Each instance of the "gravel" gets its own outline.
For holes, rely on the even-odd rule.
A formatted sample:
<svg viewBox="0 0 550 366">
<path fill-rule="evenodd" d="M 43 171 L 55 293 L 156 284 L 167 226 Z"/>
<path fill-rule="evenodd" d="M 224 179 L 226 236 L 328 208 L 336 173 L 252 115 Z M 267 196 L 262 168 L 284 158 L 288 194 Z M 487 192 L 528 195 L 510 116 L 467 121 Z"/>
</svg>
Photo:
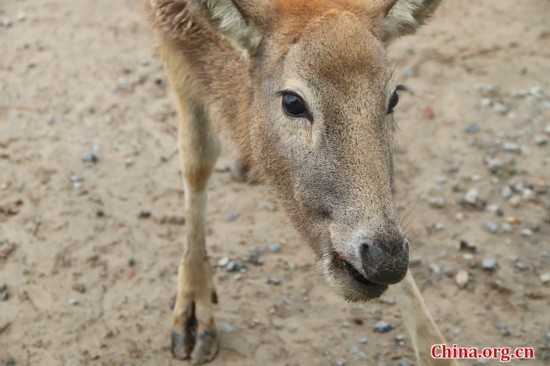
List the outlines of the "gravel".
<svg viewBox="0 0 550 366">
<path fill-rule="evenodd" d="M 477 252 L 477 246 L 473 243 L 469 241 L 465 240 L 460 240 L 457 245 L 457 250 L 460 251 L 464 251 L 473 253 Z"/>
<path fill-rule="evenodd" d="M 85 284 L 81 283 L 76 283 L 72 285 L 72 289 L 77 292 L 81 293 L 85 293 L 86 292 L 86 288 Z"/>
<path fill-rule="evenodd" d="M 505 186 L 502 190 L 501 193 L 501 197 L 504 199 L 508 199 L 513 195 L 513 191 L 512 190 L 509 186 Z"/>
<path fill-rule="evenodd" d="M 479 132 L 480 128 L 478 123 L 476 122 L 471 122 L 467 127 L 465 131 L 468 133 L 475 133 Z"/>
<path fill-rule="evenodd" d="M 82 160 L 84 161 L 82 162 L 92 163 L 96 163 L 99 161 L 99 157 L 96 151 L 91 151 L 83 156 Z"/>
<path fill-rule="evenodd" d="M 1 21 L 3 27 L 8 28 L 12 26 L 13 24 L 12 20 L 11 19 L 7 17 L 3 17 Z"/>
<path fill-rule="evenodd" d="M 492 233 L 497 233 L 499 228 L 499 225 L 496 223 L 492 221 L 486 221 L 483 225 L 483 227 L 487 232 Z"/>
<path fill-rule="evenodd" d="M 146 219 L 151 217 L 152 214 L 150 210 L 148 209 L 140 209 L 140 210 L 138 214 L 138 218 L 142 219 Z"/>
<path fill-rule="evenodd" d="M 455 276 L 455 281 L 459 288 L 465 288 L 467 285 L 469 281 L 469 276 L 468 272 L 464 270 L 459 270 Z"/>
<path fill-rule="evenodd" d="M 1 287 L 0 285 L 0 301 L 7 301 L 9 298 L 9 293 L 6 285 L 2 285 Z"/>
<path fill-rule="evenodd" d="M 272 285 L 279 285 L 281 284 L 281 280 L 278 276 L 270 275 L 272 276 L 268 276 L 266 280 L 266 283 Z"/>
<path fill-rule="evenodd" d="M 521 235 L 524 237 L 531 237 L 533 235 L 533 231 L 531 229 L 527 228 L 523 229 L 522 228 Z"/>
<path fill-rule="evenodd" d="M 377 333 L 385 333 L 389 332 L 395 328 L 389 323 L 385 321 L 379 321 L 375 326 L 374 331 Z"/>
<path fill-rule="evenodd" d="M 228 262 L 226 266 L 226 270 L 229 272 L 237 272 L 245 268 L 245 264 L 241 261 L 236 260 L 232 260 Z"/>
<path fill-rule="evenodd" d="M 281 245 L 278 243 L 269 243 L 267 247 L 268 250 L 273 253 L 279 253 L 281 250 Z"/>
<path fill-rule="evenodd" d="M 223 332 L 227 333 L 230 334 L 228 333 L 233 333 L 235 329 L 234 328 L 231 324 L 227 323 L 225 323 L 222 328 Z"/>
<path fill-rule="evenodd" d="M 238 212 L 232 212 L 226 217 L 225 221 L 228 222 L 233 222 L 237 220 L 240 216 L 240 213 Z"/>
<path fill-rule="evenodd" d="M 482 268 L 487 271 L 492 272 L 494 272 L 497 268 L 497 263 L 496 259 L 492 258 L 484 258 L 482 261 Z"/>
<path fill-rule="evenodd" d="M 4 366 L 11 366 L 16 365 L 16 362 L 14 358 L 9 356 L 3 359 Z"/>
</svg>

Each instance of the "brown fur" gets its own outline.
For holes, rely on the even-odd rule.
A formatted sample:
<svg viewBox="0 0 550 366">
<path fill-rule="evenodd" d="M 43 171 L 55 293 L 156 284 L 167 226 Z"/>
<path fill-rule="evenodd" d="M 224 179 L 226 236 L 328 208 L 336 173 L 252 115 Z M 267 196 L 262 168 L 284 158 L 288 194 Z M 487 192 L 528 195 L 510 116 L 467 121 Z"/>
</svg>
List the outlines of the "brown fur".
<svg viewBox="0 0 550 366">
<path fill-rule="evenodd" d="M 366 281 L 381 278 L 389 284 L 399 282 L 405 275 L 408 257 L 408 245 L 400 227 L 392 196 L 392 116 L 387 113 L 392 87 L 384 40 L 396 37 L 395 29 L 409 34 L 414 26 L 410 19 L 419 24 L 434 10 L 437 0 L 177 0 L 148 0 L 148 6 L 169 81 L 176 98 L 180 123 L 180 146 L 186 202 L 187 231 L 182 261 L 178 273 L 178 289 L 174 314 L 173 352 L 176 357 L 189 358 L 197 364 L 215 357 L 217 346 L 212 307 L 213 283 L 207 259 L 204 233 L 206 197 L 206 185 L 219 151 L 217 135 L 221 129 L 227 130 L 239 147 L 244 164 L 253 168 L 256 175 L 270 186 L 283 205 L 291 221 L 311 246 L 319 259 L 324 275 L 335 291 L 348 300 L 363 301 L 379 295 L 354 283 L 347 269 L 350 265 Z M 426 311 L 411 278 L 402 282 L 405 310 L 413 311 L 419 321 L 426 325 L 427 332 L 412 329 L 415 337 L 426 337 L 417 344 L 441 342 L 440 334 Z M 282 110 L 280 93 L 287 89 L 302 96 L 308 108 L 308 118 L 290 118 Z M 364 258 L 368 253 L 382 253 L 370 262 Z M 381 273 L 397 273 L 392 277 L 373 277 Z M 425 354 L 430 351 L 422 349 L 420 359 L 427 365 Z"/>
</svg>

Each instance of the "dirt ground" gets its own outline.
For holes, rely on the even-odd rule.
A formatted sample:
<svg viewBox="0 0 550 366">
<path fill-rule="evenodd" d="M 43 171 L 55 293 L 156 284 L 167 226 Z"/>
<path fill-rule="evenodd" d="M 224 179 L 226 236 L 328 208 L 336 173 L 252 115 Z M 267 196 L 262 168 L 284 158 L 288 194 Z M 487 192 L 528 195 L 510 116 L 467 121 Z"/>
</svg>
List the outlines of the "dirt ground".
<svg viewBox="0 0 550 366">
<path fill-rule="evenodd" d="M 184 232 L 183 197 L 176 146 L 176 118 L 152 39 L 137 0 L 2 0 L 0 10 L 0 361 L 18 365 L 186 365 L 170 358 L 170 302 L 175 292 L 176 271 Z M 524 364 L 550 365 L 550 118 L 550 0 L 446 0 L 428 26 L 416 35 L 396 42 L 388 53 L 396 68 L 394 81 L 408 85 L 415 93 L 404 96 L 396 112 L 400 128 L 396 158 L 397 201 L 412 242 L 412 256 L 418 259 L 412 269 L 428 305 L 449 342 L 465 346 L 534 346 L 537 359 Z M 370 304 L 348 304 L 330 295 L 315 267 L 314 255 L 287 222 L 265 187 L 235 183 L 225 169 L 236 159 L 230 148 L 221 158 L 209 188 L 208 244 L 220 301 L 216 318 L 221 337 L 221 351 L 212 365 L 404 365 L 415 363 L 410 341 L 391 293 Z M 228 259 L 245 262 L 246 269 L 232 273 L 217 264 Z M 395 328 L 384 334 L 375 333 L 374 325 L 382 319 Z M 269 243 L 281 243 L 281 252 L 267 250 Z M 268 276 L 279 276 L 280 285 L 267 284 Z M 259 266 L 249 254 L 261 252 Z M 476 364 L 498 364 L 494 360 Z M 468 273 L 467 283 L 459 282 Z"/>
</svg>

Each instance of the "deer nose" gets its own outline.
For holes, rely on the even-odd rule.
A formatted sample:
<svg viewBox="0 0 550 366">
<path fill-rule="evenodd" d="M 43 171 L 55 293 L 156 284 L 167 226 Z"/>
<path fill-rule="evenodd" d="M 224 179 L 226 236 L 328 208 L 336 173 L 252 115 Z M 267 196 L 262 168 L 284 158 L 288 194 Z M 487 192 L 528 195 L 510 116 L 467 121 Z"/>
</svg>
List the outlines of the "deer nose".
<svg viewBox="0 0 550 366">
<path fill-rule="evenodd" d="M 360 255 L 363 269 L 365 273 L 365 277 L 369 280 L 376 283 L 389 285 L 399 283 L 405 276 L 408 268 L 409 254 L 409 244 L 407 239 L 401 239 L 395 243 L 375 244 L 362 243 Z"/>
</svg>

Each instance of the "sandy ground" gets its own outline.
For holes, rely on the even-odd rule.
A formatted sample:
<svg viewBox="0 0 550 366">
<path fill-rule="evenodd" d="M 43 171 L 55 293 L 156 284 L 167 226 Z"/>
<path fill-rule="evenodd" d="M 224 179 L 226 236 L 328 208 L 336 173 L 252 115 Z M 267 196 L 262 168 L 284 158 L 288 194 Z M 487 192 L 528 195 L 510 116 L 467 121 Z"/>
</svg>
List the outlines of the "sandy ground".
<svg viewBox="0 0 550 366">
<path fill-rule="evenodd" d="M 0 2 L 0 240 L 0 361 L 23 365 L 185 365 L 172 359 L 169 351 L 170 301 L 175 291 L 175 277 L 185 225 L 182 214 L 183 194 L 176 151 L 176 118 L 145 18 L 134 0 L 4 0 Z M 546 0 L 447 0 L 427 27 L 417 35 L 398 41 L 389 53 L 396 66 L 396 82 L 406 83 L 415 93 L 404 97 L 397 111 L 400 129 L 396 160 L 397 199 L 412 242 L 412 256 L 421 259 L 413 271 L 429 307 L 449 342 L 467 346 L 532 346 L 538 359 L 524 364 L 550 365 L 550 289 L 547 283 L 550 269 L 550 146 L 550 57 L 550 2 Z M 217 325 L 221 334 L 221 352 L 212 365 L 392 365 L 414 363 L 414 353 L 391 293 L 371 304 L 348 304 L 331 296 L 316 269 L 312 253 L 287 223 L 265 187 L 234 183 L 225 169 L 235 158 L 230 149 L 221 158 L 209 188 L 208 240 L 212 266 L 225 258 L 245 261 L 246 269 L 236 274 L 217 267 L 215 277 L 218 290 Z M 395 327 L 386 334 L 374 333 L 374 325 L 382 319 Z M 247 262 L 250 253 L 263 248 L 262 266 Z M 84 163 L 82 157 L 97 151 L 98 162 Z M 273 242 L 282 244 L 278 254 L 264 249 Z M 266 284 L 267 276 L 279 276 L 281 285 Z M 468 273 L 468 282 L 460 288 L 455 279 Z M 456 250 L 461 239 L 476 248 Z"/>
</svg>

